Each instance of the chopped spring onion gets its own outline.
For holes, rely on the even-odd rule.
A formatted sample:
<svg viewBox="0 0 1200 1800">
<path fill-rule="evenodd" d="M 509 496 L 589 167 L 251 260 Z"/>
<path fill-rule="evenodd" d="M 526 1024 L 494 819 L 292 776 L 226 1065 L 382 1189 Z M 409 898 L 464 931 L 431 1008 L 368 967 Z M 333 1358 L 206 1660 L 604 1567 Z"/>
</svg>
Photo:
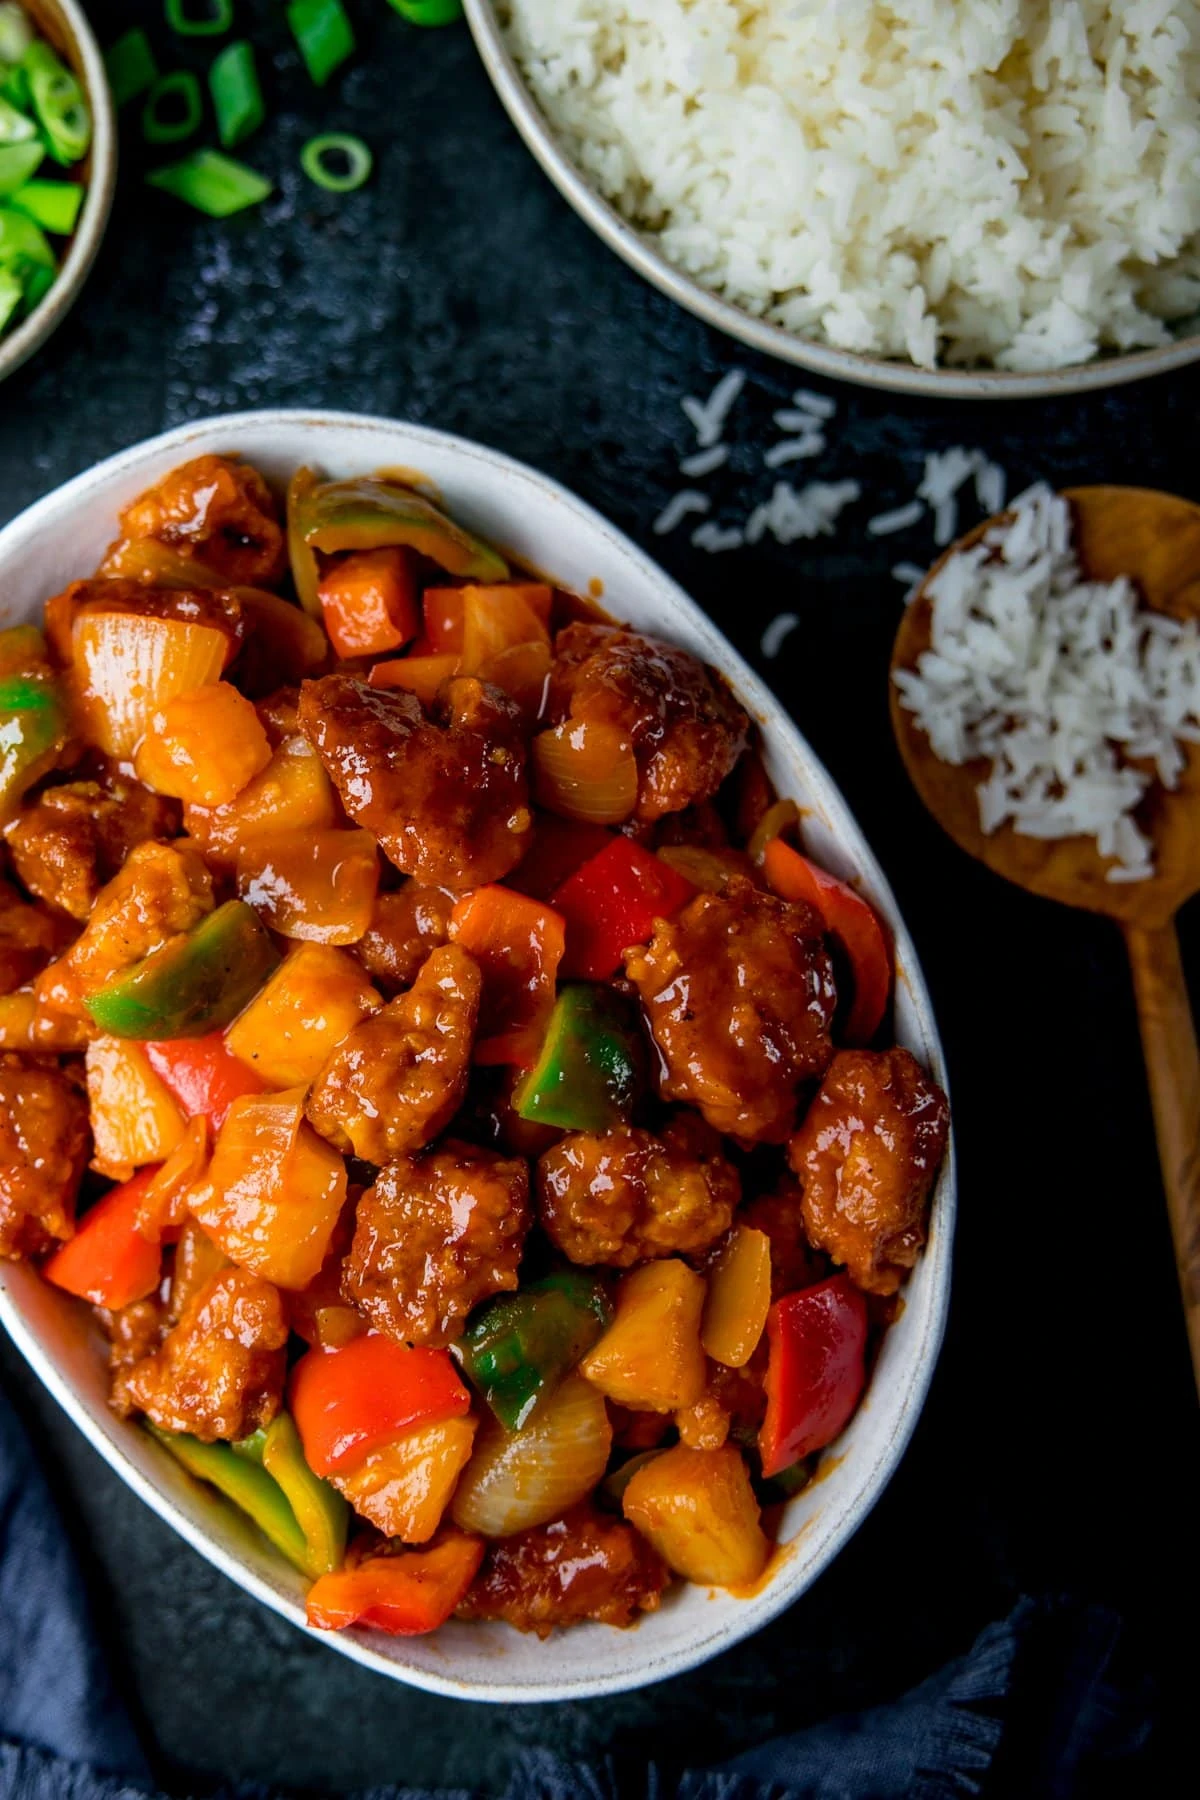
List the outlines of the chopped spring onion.
<svg viewBox="0 0 1200 1800">
<path fill-rule="evenodd" d="M 200 12 L 193 11 L 188 0 L 165 0 L 166 25 L 178 35 L 200 37 L 221 35 L 230 29 L 234 16 L 233 0 L 200 0 Z"/>
<path fill-rule="evenodd" d="M 214 60 L 209 73 L 209 85 L 216 116 L 219 140 L 225 149 L 236 147 L 260 127 L 265 117 L 265 107 L 256 68 L 253 48 L 249 42 L 242 40 L 229 44 Z"/>
<path fill-rule="evenodd" d="M 312 80 L 318 86 L 323 86 L 355 49 L 355 39 L 352 26 L 341 0 L 288 0 L 287 18 Z"/>
<path fill-rule="evenodd" d="M 349 134 L 332 133 L 314 137 L 303 146 L 300 159 L 303 172 L 319 187 L 335 193 L 351 192 L 362 186 L 369 179 L 373 166 L 372 152 L 362 140 Z"/>
<path fill-rule="evenodd" d="M 28 142 L 0 144 L 0 201 L 6 200 L 27 182 L 39 167 L 44 157 L 44 150 L 40 141 L 35 139 Z"/>
<path fill-rule="evenodd" d="M 0 208 L 0 268 L 9 268 L 23 278 L 39 266 L 54 271 L 57 265 L 53 252 L 40 227 L 25 214 L 5 205 Z"/>
<path fill-rule="evenodd" d="M 25 298 L 25 286 L 12 270 L 0 266 L 0 334 L 4 331 Z"/>
<path fill-rule="evenodd" d="M 22 65 L 0 65 L 0 97 L 22 113 L 28 113 L 31 105 L 28 78 Z"/>
<path fill-rule="evenodd" d="M 35 37 L 33 28 L 23 8 L 12 0 L 5 0 L 5 4 L 0 4 L 0 63 L 19 63 Z"/>
<path fill-rule="evenodd" d="M 435 27 L 454 23 L 464 15 L 461 0 L 390 0 L 390 5 L 411 24 L 426 27 Z"/>
<path fill-rule="evenodd" d="M 199 81 L 190 71 L 176 70 L 160 78 L 149 91 L 144 106 L 142 118 L 143 135 L 149 143 L 170 143 L 182 141 L 195 132 L 203 119 L 203 104 Z"/>
<path fill-rule="evenodd" d="M 272 183 L 256 171 L 237 161 L 210 149 L 198 149 L 179 161 L 150 172 L 145 179 L 149 184 L 171 194 L 212 218 L 224 218 L 259 203 L 272 192 Z"/>
<path fill-rule="evenodd" d="M 76 162 L 86 154 L 91 141 L 92 125 L 90 109 L 77 79 L 43 40 L 35 40 L 26 51 L 22 64 L 28 79 L 33 111 L 45 137 L 46 146 L 51 156 L 62 164 Z"/>
<path fill-rule="evenodd" d="M 0 145 L 15 144 L 31 141 L 37 138 L 37 128 L 35 122 L 6 99 L 0 97 Z"/>
<path fill-rule="evenodd" d="M 107 73 L 114 104 L 119 108 L 151 87 L 158 78 L 159 71 L 153 49 L 145 32 L 139 27 L 127 32 L 110 46 L 105 57 Z"/>
<path fill-rule="evenodd" d="M 28 216 L 45 231 L 58 236 L 69 237 L 75 230 L 86 192 L 82 184 L 45 180 L 28 182 L 12 196 L 12 204 Z"/>
<path fill-rule="evenodd" d="M 25 304 L 27 312 L 32 312 L 52 286 L 56 277 L 57 269 L 43 266 L 38 266 L 25 281 Z"/>
</svg>

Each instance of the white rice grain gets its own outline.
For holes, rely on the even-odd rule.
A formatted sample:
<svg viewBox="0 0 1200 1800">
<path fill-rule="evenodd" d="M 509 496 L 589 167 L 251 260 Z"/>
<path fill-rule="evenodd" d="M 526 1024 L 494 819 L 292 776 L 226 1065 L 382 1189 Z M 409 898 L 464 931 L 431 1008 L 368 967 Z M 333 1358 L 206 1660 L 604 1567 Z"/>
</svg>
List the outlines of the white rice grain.
<svg viewBox="0 0 1200 1800">
<path fill-rule="evenodd" d="M 1200 629 L 1146 609 L 1127 577 L 1108 583 L 1086 580 L 1073 549 L 1071 511 L 1063 498 L 1038 485 L 1012 503 L 1012 517 L 990 530 L 981 544 L 951 556 L 926 586 L 932 604 L 930 645 L 914 669 L 894 675 L 900 698 L 941 759 L 955 766 L 986 758 L 991 771 L 977 789 L 981 827 L 989 834 L 1008 822 L 1016 832 L 1038 839 L 1089 836 L 1110 864 L 1106 878 L 1116 882 L 1140 881 L 1153 873 L 1152 846 L 1134 816 L 1154 777 L 1136 764 L 1149 764 L 1167 789 L 1176 786 L 1184 767 L 1183 744 L 1200 742 Z"/>
</svg>

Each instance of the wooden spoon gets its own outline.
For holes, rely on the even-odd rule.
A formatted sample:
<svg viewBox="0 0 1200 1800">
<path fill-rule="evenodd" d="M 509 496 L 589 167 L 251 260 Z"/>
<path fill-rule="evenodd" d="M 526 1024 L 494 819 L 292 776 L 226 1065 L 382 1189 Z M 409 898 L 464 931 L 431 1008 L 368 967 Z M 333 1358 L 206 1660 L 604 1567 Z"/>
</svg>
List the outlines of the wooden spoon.
<svg viewBox="0 0 1200 1800">
<path fill-rule="evenodd" d="M 1178 908 L 1200 888 L 1200 746 L 1186 745 L 1186 768 L 1175 792 L 1154 783 L 1138 811 L 1138 823 L 1152 841 L 1156 873 L 1148 880 L 1123 884 L 1106 881 L 1107 863 L 1090 838 L 1045 841 L 1017 834 L 1008 823 L 989 835 L 981 830 L 976 789 L 989 769 L 986 761 L 957 767 L 941 762 L 911 714 L 902 707 L 894 682 L 889 685 L 892 720 L 901 755 L 916 788 L 930 812 L 961 847 L 1012 882 L 1045 897 L 1112 917 L 1122 928 L 1131 964 L 1169 1214 L 1198 1391 L 1200 1387 L 1200 1059 L 1174 921 Z M 1126 573 L 1137 582 L 1147 605 L 1181 619 L 1200 616 L 1200 506 L 1166 494 L 1122 487 L 1088 487 L 1066 491 L 1073 508 L 1078 557 L 1088 577 L 1108 581 Z M 892 670 L 913 669 L 930 642 L 932 608 L 927 583 L 950 555 L 977 543 L 997 521 L 991 519 L 945 553 L 906 611 L 893 647 Z"/>
</svg>

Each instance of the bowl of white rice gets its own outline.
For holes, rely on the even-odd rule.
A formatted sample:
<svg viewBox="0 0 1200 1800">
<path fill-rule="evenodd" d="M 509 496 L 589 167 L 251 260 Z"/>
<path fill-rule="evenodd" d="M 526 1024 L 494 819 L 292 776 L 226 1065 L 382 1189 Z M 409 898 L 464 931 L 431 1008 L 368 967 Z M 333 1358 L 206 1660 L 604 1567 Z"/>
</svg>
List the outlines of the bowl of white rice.
<svg viewBox="0 0 1200 1800">
<path fill-rule="evenodd" d="M 752 347 L 823 375 L 925 396 L 1020 397 L 1100 389 L 1200 360 L 1200 0 L 891 0 L 640 0 L 463 0 L 474 37 L 500 98 L 538 162 L 592 229 L 645 278 L 689 310 Z"/>
</svg>

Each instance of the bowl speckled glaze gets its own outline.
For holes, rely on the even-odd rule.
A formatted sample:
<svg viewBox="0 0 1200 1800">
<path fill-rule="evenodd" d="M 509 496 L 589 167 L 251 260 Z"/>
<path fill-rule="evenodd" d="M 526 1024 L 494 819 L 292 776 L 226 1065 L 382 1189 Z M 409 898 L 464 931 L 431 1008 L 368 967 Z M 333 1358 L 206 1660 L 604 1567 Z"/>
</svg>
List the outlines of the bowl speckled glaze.
<svg viewBox="0 0 1200 1800">
<path fill-rule="evenodd" d="M 117 166 L 117 143 L 114 111 L 103 60 L 84 13 L 75 0 L 21 0 L 35 26 L 73 70 L 84 87 L 92 111 L 93 137 L 85 169 L 88 190 L 77 226 L 53 286 L 20 326 L 0 339 L 0 381 L 15 371 L 46 342 L 75 302 L 90 271 L 106 229 L 114 195 Z"/>
<path fill-rule="evenodd" d="M 658 250 L 652 236 L 638 230 L 590 183 L 559 142 L 509 51 L 499 19 L 496 0 L 462 0 L 477 48 L 495 89 L 524 142 L 549 178 L 588 226 L 632 268 L 679 305 L 751 348 L 825 377 L 926 398 L 1008 399 L 1063 396 L 1107 388 L 1166 373 L 1200 360 L 1200 319 L 1178 327 L 1174 342 L 1151 350 L 1105 355 L 1084 364 L 1046 372 L 1020 373 L 985 367 L 924 369 L 913 364 L 842 350 L 787 331 L 726 300 L 676 267 Z"/>
<path fill-rule="evenodd" d="M 615 617 L 679 642 L 722 671 L 760 724 L 767 766 L 777 788 L 804 808 L 806 844 L 823 863 L 860 886 L 886 921 L 896 943 L 896 1035 L 945 1083 L 942 1053 L 921 970 L 886 881 L 845 803 L 803 738 L 764 685 L 685 594 L 605 520 L 543 475 L 486 448 L 429 429 L 337 413 L 257 412 L 192 424 L 112 457 L 41 500 L 0 532 L 0 626 L 37 618 L 46 599 L 95 564 L 115 533 L 117 511 L 177 463 L 207 452 L 241 453 L 281 488 L 298 464 L 314 464 L 337 478 L 387 467 L 421 471 L 465 524 L 575 591 L 598 593 Z M 631 1689 L 678 1674 L 727 1649 L 774 1618 L 804 1592 L 863 1521 L 898 1463 L 921 1409 L 939 1349 L 949 1294 L 955 1178 L 951 1151 L 935 1192 L 929 1243 L 904 1293 L 903 1311 L 886 1336 L 864 1404 L 827 1459 L 822 1477 L 784 1509 L 778 1551 L 767 1578 L 747 1597 L 680 1585 L 630 1632 L 586 1624 L 543 1643 L 500 1624 L 452 1622 L 428 1638 L 392 1639 L 367 1629 L 319 1636 L 328 1646 L 383 1674 L 456 1698 L 509 1703 L 574 1699 Z M 42 1282 L 29 1266 L 0 1263 L 0 1320 L 51 1393 L 121 1478 L 188 1542 L 247 1591 L 304 1630 L 304 1582 L 240 1516 L 189 1476 L 143 1432 L 108 1411 L 103 1344 L 85 1308 Z"/>
</svg>

